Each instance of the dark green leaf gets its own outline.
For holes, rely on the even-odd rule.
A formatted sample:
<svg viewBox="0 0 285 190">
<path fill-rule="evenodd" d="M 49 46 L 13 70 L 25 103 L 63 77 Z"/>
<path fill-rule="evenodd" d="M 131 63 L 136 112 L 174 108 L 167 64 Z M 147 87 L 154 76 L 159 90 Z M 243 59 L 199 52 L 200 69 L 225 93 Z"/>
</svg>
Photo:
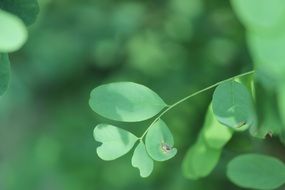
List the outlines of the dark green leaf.
<svg viewBox="0 0 285 190">
<path fill-rule="evenodd" d="M 151 173 L 153 169 L 153 161 L 149 156 L 146 150 L 144 143 L 141 141 L 137 146 L 134 152 L 132 159 L 132 165 L 140 170 L 140 173 L 141 177 L 148 177 Z"/>
<path fill-rule="evenodd" d="M 227 175 L 232 182 L 241 187 L 246 188 L 260 189 L 264 190 L 273 189 L 280 187 L 281 185 L 285 183 L 285 165 L 279 160 L 275 158 L 268 156 L 256 154 L 245 154 L 235 158 L 229 163 L 227 171 Z"/>
<path fill-rule="evenodd" d="M 173 148 L 174 142 L 173 137 L 170 130 L 168 128 L 166 124 L 160 119 L 154 124 L 154 125 L 150 127 L 146 136 L 146 147 L 147 151 L 151 157 L 152 158 L 157 161 L 164 161 L 170 159 L 175 156 L 177 152 L 177 148 Z"/>
<path fill-rule="evenodd" d="M 4 94 L 8 87 L 10 76 L 10 64 L 8 54 L 3 54 L 3 53 L 1 54 L 0 52 L 0 96 L 2 96 Z"/>
<path fill-rule="evenodd" d="M 100 124 L 95 127 L 94 132 L 94 136 L 95 140 L 102 143 L 102 145 L 97 148 L 97 153 L 100 158 L 104 160 L 113 160 L 118 158 L 127 153 L 131 150 L 135 143 L 138 139 L 136 136 L 131 133 L 127 131 L 111 125 L 107 124 Z"/>
<path fill-rule="evenodd" d="M 129 122 L 133 122 L 142 121 L 150 118 L 154 116 L 160 112 L 166 105 L 162 99 L 154 92 L 148 88 L 142 85 L 130 82 L 118 82 L 116 83 L 112 83 L 100 86 L 94 89 L 91 93 L 91 97 L 89 103 L 90 107 L 97 113 L 109 119 L 120 121 Z"/>
<path fill-rule="evenodd" d="M 213 111 L 218 121 L 225 125 L 229 127 L 235 128 L 239 128 L 245 125 L 250 126 L 256 124 L 256 117 L 254 109 L 253 104 L 252 98 L 249 92 L 245 86 L 232 80 L 223 83 L 219 85 L 216 89 L 214 93 L 212 102 L 213 106 Z"/>
<path fill-rule="evenodd" d="M 0 9 L 2 9 L 12 13 L 16 15 L 23 20 L 26 25 L 28 26 L 34 23 L 39 12 L 39 6 L 37 0 L 1 0 L 0 3 Z"/>
</svg>

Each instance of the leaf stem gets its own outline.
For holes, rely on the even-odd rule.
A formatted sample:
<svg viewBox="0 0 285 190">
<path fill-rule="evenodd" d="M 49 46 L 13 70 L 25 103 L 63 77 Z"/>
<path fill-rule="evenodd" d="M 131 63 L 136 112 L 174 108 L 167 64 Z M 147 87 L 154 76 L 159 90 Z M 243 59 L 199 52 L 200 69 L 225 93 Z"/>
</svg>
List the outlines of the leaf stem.
<svg viewBox="0 0 285 190">
<path fill-rule="evenodd" d="M 209 90 L 223 83 L 228 81 L 233 80 L 236 78 L 242 77 L 248 75 L 255 73 L 255 72 L 253 69 L 252 71 L 246 72 L 235 76 L 218 82 L 205 88 L 195 92 L 185 97 L 170 105 L 166 107 L 166 109 L 159 114 L 149 126 L 142 135 L 139 139 L 142 140 L 147 133 L 150 128 L 151 127 L 165 114 L 169 111 L 175 107 L 180 104 L 197 95 Z"/>
</svg>

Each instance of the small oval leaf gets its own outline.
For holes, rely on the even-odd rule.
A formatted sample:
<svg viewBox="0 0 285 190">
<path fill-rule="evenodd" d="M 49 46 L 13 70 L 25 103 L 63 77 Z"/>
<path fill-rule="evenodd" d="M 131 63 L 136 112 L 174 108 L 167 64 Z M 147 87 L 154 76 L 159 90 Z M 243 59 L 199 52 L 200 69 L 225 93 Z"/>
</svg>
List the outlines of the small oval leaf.
<svg viewBox="0 0 285 190">
<path fill-rule="evenodd" d="M 243 126 L 250 126 L 256 124 L 256 115 L 254 110 L 252 98 L 249 92 L 245 86 L 235 81 L 231 80 L 231 81 L 224 82 L 217 87 L 213 95 L 212 105 L 213 111 L 218 121 L 225 125 L 229 127 L 235 128 L 239 128 Z"/>
<path fill-rule="evenodd" d="M 237 157 L 230 161 L 228 165 L 227 171 L 227 175 L 232 182 L 241 187 L 265 190 L 278 188 L 285 183 L 285 167 L 283 163 L 279 160 L 275 158 L 269 156 L 257 154 L 246 154 Z"/>
<path fill-rule="evenodd" d="M 92 91 L 90 99 L 89 104 L 92 110 L 104 117 L 114 120 L 126 122 L 134 122 L 146 120 L 154 116 L 160 112 L 166 105 L 162 99 L 154 92 L 148 88 L 142 85 L 131 82 L 118 82 L 99 86 Z"/>
<path fill-rule="evenodd" d="M 153 161 L 150 157 L 146 151 L 146 149 L 144 144 L 141 140 L 140 142 L 137 146 L 134 152 L 132 159 L 132 166 L 138 168 L 140 172 L 140 176 L 143 177 L 147 177 L 152 173 L 153 169 L 153 165 L 154 165 Z"/>
<path fill-rule="evenodd" d="M 0 52 L 0 96 L 2 96 L 4 94 L 8 87 L 10 76 L 10 64 L 8 54 L 1 54 Z"/>
<path fill-rule="evenodd" d="M 23 22 L 19 18 L 14 15 L 0 9 L 0 29 L 1 27 L 0 34 L 0 52 L 6 52 L 4 53 L 15 51 L 22 47 L 22 46 L 25 42 L 27 39 L 27 31 L 25 26 Z"/>
<path fill-rule="evenodd" d="M 175 156 L 177 152 L 177 148 L 173 148 L 174 142 L 174 140 L 170 130 L 168 128 L 166 124 L 160 119 L 152 126 L 151 126 L 147 133 L 145 142 L 146 144 L 146 149 L 149 154 L 151 158 L 157 161 L 164 161 L 170 159 Z"/>
<path fill-rule="evenodd" d="M 111 125 L 107 124 L 100 124 L 95 127 L 94 132 L 94 136 L 95 140 L 102 143 L 102 145 L 97 148 L 97 153 L 100 158 L 107 161 L 116 159 L 127 153 L 131 150 L 135 143 L 138 139 L 136 136 L 131 133 L 127 131 Z"/>
</svg>

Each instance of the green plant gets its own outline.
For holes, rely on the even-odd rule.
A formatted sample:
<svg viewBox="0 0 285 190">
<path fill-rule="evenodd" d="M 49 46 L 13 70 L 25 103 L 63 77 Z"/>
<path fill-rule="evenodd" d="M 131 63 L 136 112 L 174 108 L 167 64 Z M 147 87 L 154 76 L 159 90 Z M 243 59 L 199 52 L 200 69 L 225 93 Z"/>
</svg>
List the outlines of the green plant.
<svg viewBox="0 0 285 190">
<path fill-rule="evenodd" d="M 192 97 L 212 88 L 217 87 L 213 95 L 212 103 L 210 104 L 204 125 L 195 144 L 189 149 L 184 159 L 182 166 L 184 175 L 191 179 L 196 179 L 207 176 L 211 172 L 218 162 L 224 145 L 231 139 L 233 132 L 249 129 L 251 136 L 259 138 L 264 138 L 268 135 L 274 135 L 279 136 L 280 140 L 284 143 L 285 132 L 284 123 L 285 120 L 284 113 L 284 65 L 285 56 L 283 51 L 285 47 L 284 39 L 284 32 L 285 8 L 284 3 L 280 0 L 268 1 L 264 0 L 260 1 L 232 0 L 232 4 L 239 18 L 244 24 L 248 32 L 247 36 L 249 47 L 253 56 L 256 73 L 256 78 L 249 77 L 253 72 L 246 73 L 215 84 L 188 96 L 171 105 L 167 105 L 155 94 L 153 98 L 159 100 L 148 105 L 148 109 L 152 110 L 147 117 L 141 117 L 133 121 L 138 121 L 150 118 L 160 111 L 161 112 L 154 120 L 146 130 L 141 137 L 136 138 L 141 141 L 139 145 L 143 147 L 143 137 L 149 133 L 153 127 L 162 122 L 161 117 L 171 109 Z M 279 160 L 266 156 L 250 154 L 240 156 L 232 160 L 229 164 L 227 174 L 230 180 L 241 187 L 261 189 L 272 189 L 280 187 L 284 182 L 284 164 Z M 171 134 L 166 147 L 170 152 L 164 150 L 164 138 L 158 138 L 160 135 L 149 135 L 152 137 L 144 139 L 146 144 L 150 141 L 157 141 L 150 150 L 151 146 L 146 146 L 146 151 L 151 159 L 156 160 L 153 154 L 153 149 L 158 154 L 164 154 L 168 159 L 175 155 L 176 151 L 173 147 L 173 142 Z M 143 159 L 139 164 L 142 178 L 148 176 L 153 167 L 152 164 L 144 166 Z M 121 98 L 128 92 L 128 88 L 121 91 L 117 89 L 115 93 L 111 91 L 105 91 L 102 96 L 111 97 L 120 94 Z M 91 95 L 90 106 L 98 113 L 104 116 L 100 111 L 101 107 L 96 107 L 96 101 L 105 102 L 105 98 L 98 100 Z M 113 102 L 112 98 L 107 101 L 117 110 L 116 114 L 120 113 L 125 107 L 117 102 Z M 138 93 L 137 101 L 145 93 Z M 135 108 L 131 102 L 127 108 Z M 136 112 L 136 109 L 129 109 L 128 112 Z M 95 88 L 92 94 L 96 94 L 98 89 Z M 114 115 L 108 119 L 116 119 Z M 144 107 L 141 107 L 140 112 L 143 112 Z M 141 173 L 147 169 L 148 173 Z M 119 120 L 122 121 L 132 121 L 130 120 Z M 105 109 L 110 109 L 110 107 L 105 107 Z M 279 106 L 279 111 L 275 108 Z M 143 101 L 147 101 L 148 97 Z M 257 114 L 254 110 L 258 110 Z"/>
<path fill-rule="evenodd" d="M 153 169 L 153 161 L 165 161 L 175 156 L 178 150 L 174 147 L 174 140 L 172 135 L 166 124 L 162 119 L 162 116 L 178 105 L 193 97 L 213 88 L 216 88 L 213 95 L 212 103 L 209 107 L 205 123 L 200 133 L 196 143 L 190 148 L 185 157 L 182 166 L 184 175 L 190 179 L 197 179 L 207 176 L 214 169 L 218 162 L 223 148 L 231 138 L 234 131 L 243 131 L 250 128 L 251 134 L 254 136 L 252 132 L 257 130 L 257 118 L 254 106 L 253 93 L 254 91 L 252 77 L 254 70 L 222 81 L 194 93 L 170 105 L 166 104 L 155 92 L 144 86 L 130 82 L 122 82 L 106 84 L 95 88 L 91 93 L 89 104 L 94 111 L 104 117 L 113 120 L 124 122 L 138 122 L 146 120 L 156 116 L 142 135 L 138 137 L 129 132 L 108 124 L 100 124 L 95 127 L 94 132 L 95 140 L 103 144 L 97 148 L 97 155 L 104 160 L 113 160 L 122 156 L 130 151 L 137 142 L 137 146 L 133 154 L 132 165 L 138 168 L 142 177 L 148 177 L 151 173 Z M 244 174 L 236 169 L 235 165 L 236 161 L 234 159 L 229 166 L 228 174 L 229 178 L 239 185 L 247 187 L 260 187 L 260 185 L 254 183 L 247 183 L 237 176 Z M 270 170 L 271 165 L 266 159 L 259 159 L 259 163 L 265 171 L 269 170 L 273 173 L 271 175 L 283 180 L 278 180 L 270 186 L 269 182 L 265 188 L 270 187 L 278 187 L 284 183 L 284 169 L 280 168 L 282 172 Z M 249 164 L 256 165 L 254 155 L 248 155 L 248 160 L 241 159 L 238 164 Z M 254 181 L 254 175 L 248 175 L 246 179 Z M 259 174 L 253 168 L 252 173 Z"/>
</svg>

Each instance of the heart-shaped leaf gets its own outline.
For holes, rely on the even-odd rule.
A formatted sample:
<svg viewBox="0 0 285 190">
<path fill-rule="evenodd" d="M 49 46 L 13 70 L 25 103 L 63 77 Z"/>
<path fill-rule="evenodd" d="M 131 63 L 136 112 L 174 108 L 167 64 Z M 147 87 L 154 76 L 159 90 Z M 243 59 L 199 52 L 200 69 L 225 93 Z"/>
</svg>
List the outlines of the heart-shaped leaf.
<svg viewBox="0 0 285 190">
<path fill-rule="evenodd" d="M 35 22 L 37 16 L 39 12 L 39 6 L 37 0 L 1 0 L 0 3 L 0 9 L 7 11 L 16 15 L 24 21 L 24 22 L 27 26 L 30 25 Z"/>
<path fill-rule="evenodd" d="M 204 141 L 203 138 L 199 137 L 198 141 L 190 148 L 183 159 L 182 168 L 184 174 L 187 178 L 195 180 L 200 178 L 205 177 L 211 173 L 217 164 L 220 158 L 221 153 L 221 149 L 214 149 L 207 147 L 207 146 Z"/>
<path fill-rule="evenodd" d="M 0 96 L 2 96 L 7 89 L 8 87 L 10 76 L 10 64 L 8 56 L 8 54 L 3 54 L 3 53 L 1 54 L 0 52 Z"/>
<path fill-rule="evenodd" d="M 146 145 L 146 149 L 149 154 L 151 158 L 157 161 L 164 161 L 170 159 L 175 156 L 177 152 L 177 148 L 173 148 L 174 142 L 174 140 L 171 132 L 168 128 L 166 124 L 160 119 L 156 122 L 155 122 L 153 126 L 151 126 L 147 133 L 145 141 Z"/>
<path fill-rule="evenodd" d="M 100 158 L 104 160 L 113 160 L 118 158 L 127 153 L 131 150 L 135 143 L 138 139 L 136 136 L 131 133 L 127 131 L 111 125 L 107 124 L 100 124 L 95 127 L 94 132 L 94 136 L 95 140 L 102 143 L 102 145 L 97 148 L 97 153 Z"/>
<path fill-rule="evenodd" d="M 246 87 L 240 83 L 232 80 L 223 83 L 218 86 L 215 90 L 213 97 L 212 103 L 213 111 L 218 121 L 225 125 L 229 127 L 235 128 L 239 128 L 245 125 L 247 126 L 256 125 L 256 116 L 253 105 L 252 97 Z"/>
<path fill-rule="evenodd" d="M 6 52 L 4 53 L 15 51 L 19 49 L 25 42 L 27 38 L 27 32 L 26 28 L 24 24 L 18 17 L 0 9 L 0 52 Z"/>
<path fill-rule="evenodd" d="M 140 142 L 137 146 L 134 152 L 132 159 L 132 163 L 133 167 L 135 167 L 139 169 L 141 177 L 148 177 L 151 173 L 153 170 L 153 166 L 154 164 L 152 159 L 151 159 L 146 151 L 146 149 L 144 144 L 141 140 Z"/>
<path fill-rule="evenodd" d="M 91 93 L 89 104 L 92 109 L 97 113 L 106 118 L 119 121 L 129 122 L 133 122 L 142 121 L 150 118 L 154 116 L 160 112 L 166 105 L 162 99 L 154 92 L 148 88 L 142 85 L 130 82 L 119 82 L 115 83 L 112 83 L 100 86 L 94 89 Z"/>
<path fill-rule="evenodd" d="M 204 140 L 209 147 L 217 149 L 221 149 L 231 138 L 232 136 L 233 130 L 227 127 L 226 127 L 216 120 L 216 119 L 212 110 L 212 105 L 210 105 L 206 116 L 206 120 L 204 124 L 202 134 L 204 138 Z"/>
<path fill-rule="evenodd" d="M 245 188 L 249 188 L 265 190 L 278 188 L 285 183 L 285 165 L 279 160 L 275 158 L 269 156 L 257 154 L 246 154 L 237 157 L 230 161 L 229 165 L 228 163 L 227 175 L 232 182 L 241 187 Z"/>
</svg>

